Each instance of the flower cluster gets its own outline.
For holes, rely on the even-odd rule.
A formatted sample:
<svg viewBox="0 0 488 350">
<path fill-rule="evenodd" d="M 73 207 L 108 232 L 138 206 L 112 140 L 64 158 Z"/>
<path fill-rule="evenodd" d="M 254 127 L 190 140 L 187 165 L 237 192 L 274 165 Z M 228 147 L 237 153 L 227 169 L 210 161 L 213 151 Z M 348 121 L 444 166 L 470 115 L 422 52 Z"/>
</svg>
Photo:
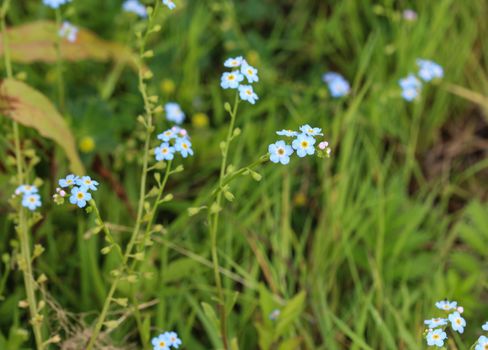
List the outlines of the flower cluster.
<svg viewBox="0 0 488 350">
<path fill-rule="evenodd" d="M 166 118 L 167 120 L 176 124 L 181 124 L 184 122 L 185 118 L 185 114 L 182 110 L 179 104 L 174 102 L 170 102 L 165 105 L 165 112 Z"/>
<path fill-rule="evenodd" d="M 143 18 L 147 17 L 147 12 L 146 7 L 137 0 L 126 0 L 123 5 L 123 10 L 126 12 L 133 13 Z"/>
<path fill-rule="evenodd" d="M 259 98 L 254 91 L 252 85 L 247 85 L 259 81 L 258 70 L 247 63 L 247 61 L 241 56 L 227 59 L 224 63 L 225 67 L 233 69 L 231 72 L 224 72 L 221 78 L 221 87 L 224 89 L 238 89 L 240 98 L 241 100 L 246 101 L 254 105 Z M 243 83 L 245 78 L 247 80 L 247 84 Z"/>
<path fill-rule="evenodd" d="M 155 156 L 157 161 L 168 161 L 174 159 L 174 155 L 176 152 L 180 153 L 183 158 L 187 158 L 189 155 L 193 156 L 192 144 L 189 138 L 188 134 L 186 130 L 177 126 L 172 127 L 172 128 L 165 131 L 157 136 L 158 139 L 162 141 L 161 145 L 155 149 Z"/>
<path fill-rule="evenodd" d="M 307 124 L 300 127 L 299 131 L 287 130 L 283 130 L 276 132 L 278 135 L 287 137 L 294 138 L 290 146 L 282 140 L 280 140 L 275 143 L 269 145 L 268 150 L 271 162 L 276 163 L 280 163 L 284 165 L 288 164 L 290 160 L 290 156 L 295 152 L 301 158 L 306 156 L 315 154 L 316 150 L 315 146 L 316 142 L 315 136 L 323 136 L 322 129 L 312 127 Z M 330 157 L 331 150 L 328 146 L 328 141 L 323 141 L 318 144 L 320 155 Z"/>
<path fill-rule="evenodd" d="M 78 28 L 67 21 L 65 21 L 59 30 L 58 34 L 60 37 L 65 39 L 72 43 L 76 41 L 78 32 Z"/>
<path fill-rule="evenodd" d="M 53 197 L 56 203 L 61 204 L 64 202 L 64 198 L 67 194 L 65 188 L 70 190 L 70 195 L 69 200 L 71 204 L 76 205 L 80 208 L 84 208 L 87 204 L 92 198 L 90 191 L 97 191 L 99 183 L 88 176 L 81 177 L 71 174 L 64 179 L 60 179 L 58 183 L 60 187 L 56 189 L 56 193 Z"/>
<path fill-rule="evenodd" d="M 180 348 L 179 347 L 182 343 L 181 339 L 179 339 L 178 334 L 175 332 L 166 332 L 152 339 L 153 350 L 168 350 L 172 347 L 176 349 Z"/>
<path fill-rule="evenodd" d="M 323 75 L 322 80 L 327 84 L 331 94 L 335 98 L 339 98 L 348 95 L 350 91 L 350 86 L 347 80 L 341 75 L 337 73 L 333 72 L 328 72 Z"/>
<path fill-rule="evenodd" d="M 402 90 L 402 96 L 405 100 L 410 102 L 416 99 L 419 95 L 421 91 L 422 87 L 422 81 L 426 82 L 430 82 L 442 78 L 444 74 L 443 68 L 438 64 L 432 61 L 421 59 L 417 59 L 416 63 L 419 69 L 418 74 L 419 79 L 415 74 L 410 74 L 405 78 L 399 80 L 399 84 Z"/>
<path fill-rule="evenodd" d="M 65 4 L 71 2 L 71 0 L 43 0 L 43 4 L 52 8 L 55 9 L 59 8 L 60 6 Z"/>
<path fill-rule="evenodd" d="M 162 3 L 166 6 L 171 10 L 172 10 L 176 7 L 175 3 L 171 0 L 162 0 Z"/>
<path fill-rule="evenodd" d="M 15 195 L 18 196 L 22 195 L 22 200 L 21 202 L 22 206 L 30 210 L 30 211 L 34 211 L 42 205 L 40 196 L 38 193 L 38 188 L 33 185 L 20 185 L 15 191 Z"/>
<path fill-rule="evenodd" d="M 447 314 L 447 318 L 442 317 L 425 320 L 424 323 L 428 328 L 426 330 L 426 340 L 428 345 L 431 346 L 442 347 L 447 337 L 447 335 L 445 331 L 449 323 L 453 331 L 463 334 L 466 324 L 466 320 L 460 315 L 465 310 L 454 301 L 450 301 L 444 300 L 435 303 L 436 307 Z"/>
</svg>

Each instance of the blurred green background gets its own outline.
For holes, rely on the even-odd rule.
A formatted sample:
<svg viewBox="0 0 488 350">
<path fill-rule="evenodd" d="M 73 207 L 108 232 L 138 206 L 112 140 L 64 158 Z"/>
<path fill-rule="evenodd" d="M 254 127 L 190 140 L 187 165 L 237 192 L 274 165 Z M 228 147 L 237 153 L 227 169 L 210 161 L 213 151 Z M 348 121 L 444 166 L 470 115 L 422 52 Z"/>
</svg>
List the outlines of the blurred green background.
<svg viewBox="0 0 488 350">
<path fill-rule="evenodd" d="M 462 338 L 472 345 L 488 313 L 487 296 L 488 219 L 487 192 L 488 113 L 488 30 L 486 1 L 260 0 L 176 1 L 177 10 L 161 14 L 162 31 L 149 39 L 156 56 L 148 62 L 154 74 L 149 91 L 161 96 L 161 102 L 177 101 L 185 112 L 196 156 L 184 161 L 185 171 L 170 178 L 169 189 L 176 199 L 161 209 L 157 221 L 166 228 L 144 263 L 144 270 L 155 276 L 137 286 L 139 300 L 155 303 L 143 311 L 155 335 L 170 328 L 179 331 L 185 349 L 219 349 L 218 328 L 201 303 L 215 304 L 211 297 L 215 294 L 205 213 L 190 217 L 186 211 L 216 183 L 220 161 L 219 143 L 224 137 L 228 121 L 223 105 L 234 97 L 219 87 L 225 58 L 241 54 L 260 71 L 260 82 L 254 85 L 261 100 L 254 106 L 242 103 L 236 124 L 243 132 L 231 148 L 231 165 L 242 166 L 252 162 L 277 140 L 276 129 L 295 129 L 306 123 L 323 128 L 333 150 L 331 159 L 295 158 L 288 167 L 267 163 L 257 170 L 264 176 L 260 183 L 244 176 L 230 186 L 237 199 L 223 211 L 218 244 L 227 299 L 236 303 L 229 317 L 231 337 L 237 337 L 240 349 L 423 349 L 423 320 L 437 315 L 433 303 L 446 297 L 463 304 L 468 327 Z M 135 120 L 143 110 L 135 72 L 110 61 L 65 62 L 66 115 L 89 175 L 103 183 L 96 197 L 104 218 L 112 224 L 120 242 L 126 242 L 138 194 L 142 129 Z M 21 135 L 31 142 L 41 160 L 35 172 L 43 180 L 44 218 L 33 230 L 33 238 L 47 249 L 34 268 L 48 277 L 48 299 L 52 300 L 50 332 L 60 331 L 67 345 L 81 334 L 103 303 L 116 257 L 102 255 L 103 237 L 86 235 L 94 225 L 93 217 L 77 210 L 57 206 L 49 200 L 59 178 L 66 175 L 70 166 L 55 144 L 24 127 Z M 135 48 L 134 32 L 139 20 L 121 11 L 122 1 L 76 0 L 63 8 L 63 17 L 103 38 Z M 8 263 L 0 266 L 4 287 L 0 313 L 0 348 L 12 350 L 29 348 L 27 314 L 16 305 L 25 297 L 21 274 Z M 401 99 L 397 80 L 414 71 L 416 58 L 432 59 L 442 65 L 446 74 L 441 84 L 425 86 L 420 100 L 410 104 Z M 15 170 L 0 157 L 0 254 L 15 252 L 15 233 L 9 217 L 8 200 L 14 188 L 8 181 Z M 56 65 L 38 62 L 30 64 L 14 63 L 15 73 L 25 72 L 25 81 L 56 102 Z M 35 0 L 14 1 L 7 18 L 12 27 L 37 20 L 54 20 L 54 12 Z M 339 100 L 331 99 L 321 74 L 331 70 L 339 72 L 353 85 L 351 95 Z M 130 317 L 110 335 L 116 349 L 138 348 L 134 322 Z M 8 154 L 10 121 L 1 117 L 1 154 Z M 269 321 L 269 312 L 281 308 L 286 322 Z M 414 9 L 419 16 L 414 22 L 403 19 L 403 10 Z M 157 118 L 157 132 L 168 127 L 163 115 Z M 123 296 L 129 286 L 123 286 L 118 294 Z"/>
</svg>

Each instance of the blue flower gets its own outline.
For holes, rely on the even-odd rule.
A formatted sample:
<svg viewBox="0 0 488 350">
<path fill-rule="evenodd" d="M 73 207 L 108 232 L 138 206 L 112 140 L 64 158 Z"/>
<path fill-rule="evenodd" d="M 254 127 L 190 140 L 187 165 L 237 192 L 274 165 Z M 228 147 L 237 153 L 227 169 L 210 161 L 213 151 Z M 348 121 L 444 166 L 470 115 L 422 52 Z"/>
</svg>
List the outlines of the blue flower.
<svg viewBox="0 0 488 350">
<path fill-rule="evenodd" d="M 162 3 L 167 6 L 170 10 L 173 10 L 176 6 L 172 0 L 162 0 Z"/>
<path fill-rule="evenodd" d="M 35 193 L 32 193 L 28 194 L 24 194 L 22 201 L 22 206 L 29 209 L 29 210 L 34 211 L 34 210 L 42 205 L 40 198 L 40 195 Z"/>
<path fill-rule="evenodd" d="M 38 193 L 38 189 L 36 186 L 30 185 L 21 185 L 20 187 L 19 185 L 15 191 L 15 194 L 18 195 L 22 194 L 27 195 Z"/>
<path fill-rule="evenodd" d="M 482 328 L 484 331 L 488 331 L 488 322 L 486 322 L 486 323 L 482 325 Z"/>
<path fill-rule="evenodd" d="M 224 63 L 224 66 L 230 68 L 235 68 L 241 66 L 244 60 L 242 56 L 237 56 L 239 57 L 231 58 L 227 59 Z"/>
<path fill-rule="evenodd" d="M 276 321 L 280 315 L 281 313 L 282 312 L 278 309 L 274 309 L 269 315 L 268 318 L 272 321 Z"/>
<path fill-rule="evenodd" d="M 182 343 L 181 339 L 179 339 L 178 334 L 175 332 L 169 331 L 171 332 L 166 332 L 164 333 L 169 341 L 170 345 L 171 346 L 177 349 L 179 348 L 179 347 Z"/>
<path fill-rule="evenodd" d="M 76 41 L 78 32 L 78 28 L 70 23 L 71 22 L 64 21 L 58 33 L 61 38 L 65 38 L 67 40 L 72 43 Z"/>
<path fill-rule="evenodd" d="M 181 154 L 183 158 L 187 158 L 188 155 L 193 155 L 194 153 L 192 149 L 192 145 L 190 141 L 188 139 L 184 138 L 179 138 L 176 140 L 175 147 L 174 145 L 175 150 Z"/>
<path fill-rule="evenodd" d="M 314 128 L 307 124 L 300 127 L 300 131 L 305 134 L 309 136 L 322 136 L 323 134 L 321 131 L 323 130 L 319 128 Z"/>
<path fill-rule="evenodd" d="M 147 17 L 147 11 L 145 6 L 141 4 L 138 0 L 128 0 L 124 2 L 123 7 L 124 11 L 132 13 L 134 13 L 139 16 L 144 18 Z"/>
<path fill-rule="evenodd" d="M 442 67 L 438 64 L 435 62 L 427 60 L 421 59 L 417 59 L 417 61 L 416 62 L 419 68 L 419 73 L 420 78 L 426 82 L 429 82 L 435 79 L 440 79 L 444 76 L 444 72 Z"/>
<path fill-rule="evenodd" d="M 275 134 L 282 136 L 293 137 L 298 136 L 299 133 L 295 131 L 287 129 L 284 129 L 280 131 L 275 132 L 277 133 Z"/>
<path fill-rule="evenodd" d="M 425 323 L 431 330 L 440 326 L 447 325 L 447 319 L 441 318 L 432 318 L 434 319 L 426 320 L 424 321 L 424 325 Z"/>
<path fill-rule="evenodd" d="M 488 338 L 485 336 L 480 336 L 477 341 L 476 345 L 475 350 L 486 350 L 488 347 Z"/>
<path fill-rule="evenodd" d="M 434 346 L 441 347 L 444 345 L 444 341 L 447 337 L 447 335 L 442 329 L 438 329 L 434 330 L 430 329 L 428 333 L 426 338 L 428 346 Z"/>
<path fill-rule="evenodd" d="M 243 60 L 241 68 L 241 72 L 247 79 L 249 83 L 258 82 L 259 80 L 258 74 L 258 70 L 250 65 L 244 60 Z"/>
<path fill-rule="evenodd" d="M 239 90 L 240 98 L 245 101 L 247 101 L 252 104 L 255 104 L 256 102 L 259 98 L 257 94 L 253 90 L 252 86 L 248 85 L 241 85 L 240 87 L 239 85 Z"/>
<path fill-rule="evenodd" d="M 350 86 L 348 82 L 339 74 L 334 72 L 329 72 L 323 75 L 323 81 L 327 83 L 332 97 L 337 98 L 345 96 L 350 93 Z"/>
<path fill-rule="evenodd" d="M 170 348 L 171 343 L 167 333 L 164 333 L 152 339 L 152 343 L 153 347 L 154 350 L 169 350 Z"/>
<path fill-rule="evenodd" d="M 405 78 L 399 80 L 399 84 L 402 89 L 402 96 L 405 100 L 410 102 L 417 98 L 421 90 L 422 84 L 419 79 L 412 74 L 411 74 Z"/>
<path fill-rule="evenodd" d="M 175 131 L 171 130 L 173 129 L 169 129 L 165 131 L 157 136 L 157 138 L 165 142 L 168 142 L 173 139 L 177 137 Z"/>
<path fill-rule="evenodd" d="M 240 83 L 244 78 L 244 76 L 238 71 L 235 71 L 231 72 L 224 72 L 221 78 L 221 87 L 224 89 L 236 89 L 239 87 Z"/>
<path fill-rule="evenodd" d="M 290 157 L 293 153 L 293 148 L 285 143 L 284 141 L 280 140 L 273 144 L 269 144 L 268 151 L 270 155 L 270 161 L 274 163 L 280 163 L 284 165 L 288 164 L 290 160 Z"/>
<path fill-rule="evenodd" d="M 84 208 L 86 206 L 87 202 L 91 200 L 92 198 L 91 194 L 89 193 L 87 188 L 83 187 L 73 187 L 71 191 L 70 202 L 71 204 L 75 204 L 76 205 L 80 208 Z"/>
<path fill-rule="evenodd" d="M 179 104 L 172 102 L 165 104 L 165 109 L 166 119 L 171 122 L 173 122 L 177 124 L 182 124 L 185 118 L 185 115 L 181 108 Z"/>
<path fill-rule="evenodd" d="M 64 188 L 76 185 L 76 184 L 79 179 L 79 177 L 75 175 L 71 174 L 64 179 L 60 179 L 59 182 L 59 186 L 63 188 Z"/>
<path fill-rule="evenodd" d="M 169 143 L 165 142 L 155 149 L 155 156 L 157 161 L 170 160 L 174 159 L 175 148 L 169 145 Z"/>
<path fill-rule="evenodd" d="M 93 180 L 92 180 L 90 176 L 84 176 L 80 179 L 77 179 L 76 183 L 78 186 L 86 188 L 88 190 L 97 191 L 97 187 L 99 184 L 97 181 Z"/>
<path fill-rule="evenodd" d="M 456 311 L 448 316 L 449 321 L 451 322 L 451 326 L 453 330 L 458 332 L 462 334 L 464 331 L 464 327 L 466 326 L 466 322 L 464 318 L 460 315 L 460 313 Z"/>
<path fill-rule="evenodd" d="M 296 151 L 298 156 L 301 157 L 305 157 L 308 153 L 308 155 L 312 155 L 316 152 L 315 151 L 314 145 L 316 141 L 313 137 L 305 135 L 306 134 L 301 134 L 292 142 L 292 146 Z"/>
<path fill-rule="evenodd" d="M 55 9 L 59 8 L 60 6 L 65 4 L 69 2 L 71 2 L 71 0 L 43 0 L 43 4 L 52 8 Z"/>
<path fill-rule="evenodd" d="M 457 307 L 457 302 L 453 301 L 453 302 L 446 300 L 442 300 L 444 301 L 439 301 L 435 303 L 435 305 L 438 309 L 442 310 L 447 311 L 455 310 Z"/>
</svg>

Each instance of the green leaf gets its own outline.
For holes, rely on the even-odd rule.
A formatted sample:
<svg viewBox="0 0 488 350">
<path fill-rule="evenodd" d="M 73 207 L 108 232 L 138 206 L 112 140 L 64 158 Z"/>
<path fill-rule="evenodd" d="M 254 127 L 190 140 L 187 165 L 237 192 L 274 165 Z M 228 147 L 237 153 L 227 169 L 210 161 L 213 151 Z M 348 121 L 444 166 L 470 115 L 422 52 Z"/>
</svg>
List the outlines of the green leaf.
<svg viewBox="0 0 488 350">
<path fill-rule="evenodd" d="M 279 315 L 276 331 L 278 337 L 284 334 L 289 331 L 294 322 L 298 320 L 303 310 L 305 305 L 305 301 L 306 293 L 303 291 L 292 298 L 282 310 L 280 316 Z"/>
<path fill-rule="evenodd" d="M 278 350 L 294 350 L 300 348 L 299 346 L 301 342 L 301 339 L 297 337 L 283 341 L 280 345 L 279 344 Z"/>
<path fill-rule="evenodd" d="M 27 127 L 34 128 L 43 136 L 56 142 L 64 151 L 71 164 L 71 170 L 80 175 L 85 173 L 84 167 L 77 152 L 75 140 L 66 122 L 51 102 L 42 94 L 25 83 L 12 79 L 6 79 L 1 82 L 0 89 L 0 109 L 4 115 Z"/>
<path fill-rule="evenodd" d="M 210 322 L 213 329 L 219 332 L 220 326 L 220 322 L 212 306 L 206 303 L 202 302 L 201 304 L 205 315 Z"/>
</svg>

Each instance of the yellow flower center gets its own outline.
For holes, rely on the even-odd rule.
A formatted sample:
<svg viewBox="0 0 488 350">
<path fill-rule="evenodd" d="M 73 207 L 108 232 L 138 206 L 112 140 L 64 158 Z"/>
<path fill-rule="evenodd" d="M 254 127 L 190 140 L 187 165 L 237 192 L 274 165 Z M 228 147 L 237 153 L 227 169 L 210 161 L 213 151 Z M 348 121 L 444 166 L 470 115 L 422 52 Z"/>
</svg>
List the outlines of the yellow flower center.
<svg viewBox="0 0 488 350">
<path fill-rule="evenodd" d="M 78 192 L 77 196 L 79 200 L 80 199 L 83 199 L 84 198 L 84 194 L 82 192 Z"/>
<path fill-rule="evenodd" d="M 461 324 L 461 320 L 460 319 L 456 319 L 456 322 L 459 326 Z"/>
<path fill-rule="evenodd" d="M 235 79 L 235 76 L 231 74 L 231 75 L 228 76 L 228 80 L 232 81 L 233 80 Z"/>
<path fill-rule="evenodd" d="M 252 95 L 252 91 L 251 90 L 247 90 L 246 92 L 248 95 Z"/>
<path fill-rule="evenodd" d="M 285 152 L 283 148 L 279 148 L 277 152 L 278 152 L 279 155 L 283 155 Z"/>
<path fill-rule="evenodd" d="M 159 346 L 164 347 L 166 346 L 166 343 L 163 341 L 162 340 L 159 344 Z"/>
<path fill-rule="evenodd" d="M 249 75 L 253 75 L 254 74 L 252 70 L 251 69 L 247 69 L 249 70 L 247 71 Z"/>
<path fill-rule="evenodd" d="M 66 180 L 67 184 L 72 184 L 73 182 L 73 180 L 67 180 L 67 182 Z"/>
<path fill-rule="evenodd" d="M 438 339 L 441 337 L 437 334 L 434 334 L 433 337 L 433 339 L 437 340 Z"/>
<path fill-rule="evenodd" d="M 168 153 L 168 149 L 166 148 L 165 147 L 162 151 L 163 155 L 164 154 Z"/>
<path fill-rule="evenodd" d="M 484 346 L 484 350 L 488 350 L 488 344 L 485 344 Z"/>
<path fill-rule="evenodd" d="M 307 141 L 303 141 L 302 140 L 301 145 L 303 148 L 307 148 L 308 146 L 308 142 Z"/>
<path fill-rule="evenodd" d="M 29 200 L 32 204 L 33 203 L 35 202 L 35 198 L 34 197 L 30 197 Z"/>
<path fill-rule="evenodd" d="M 185 143 L 183 143 L 182 146 L 185 150 L 186 149 L 188 148 L 188 145 Z"/>
</svg>

